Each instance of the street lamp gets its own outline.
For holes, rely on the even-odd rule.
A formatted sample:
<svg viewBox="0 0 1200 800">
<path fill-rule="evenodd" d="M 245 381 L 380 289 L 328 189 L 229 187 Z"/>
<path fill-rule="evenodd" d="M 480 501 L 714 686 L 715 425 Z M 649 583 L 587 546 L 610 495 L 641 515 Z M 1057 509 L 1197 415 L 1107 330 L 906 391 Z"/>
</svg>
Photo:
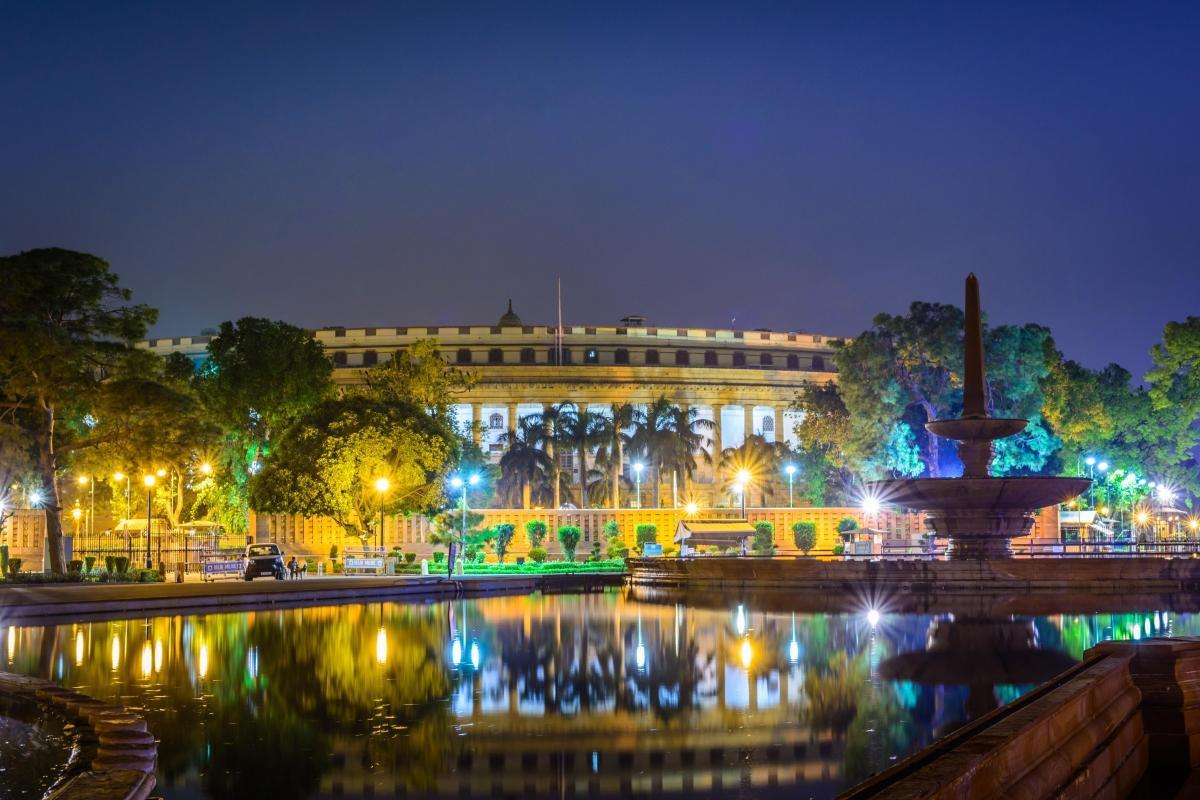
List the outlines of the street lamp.
<svg viewBox="0 0 1200 800">
<path fill-rule="evenodd" d="M 78 480 L 80 486 L 90 483 L 90 506 L 87 529 L 89 537 L 94 535 L 95 483 L 94 476 L 80 476 Z"/>
<path fill-rule="evenodd" d="M 112 476 L 117 482 L 124 480 L 126 484 L 126 509 L 125 520 L 129 519 L 131 512 L 131 476 L 125 474 L 121 472 L 117 472 Z"/>
<path fill-rule="evenodd" d="M 71 513 L 75 523 L 75 532 L 77 536 L 79 532 L 79 528 L 80 520 L 82 515 L 82 511 L 77 505 Z"/>
<path fill-rule="evenodd" d="M 1092 456 L 1088 456 L 1085 460 L 1085 464 L 1088 466 L 1089 478 L 1092 482 L 1090 483 L 1088 488 L 1089 492 L 1089 498 L 1088 502 L 1089 508 L 1094 508 L 1094 468 L 1097 462 L 1096 458 Z"/>
<path fill-rule="evenodd" d="M 741 500 L 741 506 L 742 518 L 746 520 L 746 495 L 751 478 L 751 474 L 748 470 L 743 468 L 738 470 L 736 474 L 736 485 L 740 488 Z"/>
<path fill-rule="evenodd" d="M 636 507 L 640 509 L 642 507 L 641 488 L 641 476 L 644 465 L 640 462 L 636 462 L 631 465 L 635 473 L 636 483 L 636 490 L 637 496 Z"/>
<path fill-rule="evenodd" d="M 211 475 L 213 469 L 210 463 L 206 462 L 202 462 L 199 466 L 199 470 L 202 474 L 206 476 Z"/>
<path fill-rule="evenodd" d="M 152 569 L 151 548 L 151 536 L 152 502 L 153 492 L 156 482 L 156 477 L 152 474 L 146 474 L 143 480 L 147 490 L 147 509 L 146 532 L 145 569 Z"/>
<path fill-rule="evenodd" d="M 793 490 L 794 476 L 797 470 L 796 466 L 793 464 L 788 464 L 785 468 L 789 481 L 789 508 L 794 508 L 794 497 Z"/>
<path fill-rule="evenodd" d="M 379 495 L 379 529 L 377 537 L 377 546 L 382 553 L 383 547 L 384 509 L 384 499 L 386 494 L 390 487 L 390 482 L 388 478 L 384 477 L 379 477 L 374 481 L 374 486 Z"/>
<path fill-rule="evenodd" d="M 462 540 L 464 544 L 467 536 L 467 511 L 468 487 L 478 484 L 480 479 L 478 474 L 472 474 L 465 482 L 461 476 L 456 476 L 450 480 L 452 487 L 462 490 Z M 448 576 L 453 574 L 455 551 L 455 543 L 451 541 L 448 560 Z"/>
</svg>

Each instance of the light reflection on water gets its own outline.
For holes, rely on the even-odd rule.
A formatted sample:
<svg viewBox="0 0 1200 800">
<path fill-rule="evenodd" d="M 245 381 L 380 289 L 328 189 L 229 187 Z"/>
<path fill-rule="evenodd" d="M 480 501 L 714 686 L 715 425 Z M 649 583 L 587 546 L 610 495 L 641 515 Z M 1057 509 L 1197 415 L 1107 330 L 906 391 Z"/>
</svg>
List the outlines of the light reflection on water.
<svg viewBox="0 0 1200 800">
<path fill-rule="evenodd" d="M 995 664 L 978 658 L 979 641 L 1065 653 L 1074 658 L 1102 639 L 1200 634 L 1196 616 L 1166 612 L 1053 616 L 981 623 L 917 614 L 766 614 L 745 603 L 720 610 L 635 602 L 613 591 L 605 594 L 493 598 L 424 605 L 374 604 L 4 628 L 8 670 L 49 677 L 108 701 L 144 709 L 159 739 L 159 792 L 167 797 L 241 798 L 391 795 L 556 796 L 571 792 L 603 797 L 671 791 L 689 796 L 828 797 L 878 771 L 999 702 L 1009 702 L 1033 684 L 1011 684 Z M 926 657 L 926 648 L 975 649 Z M 1064 658 L 1042 653 L 1055 670 Z M 948 670 L 964 684 L 943 684 Z M 1042 680 L 1027 671 L 1011 680 Z"/>
</svg>

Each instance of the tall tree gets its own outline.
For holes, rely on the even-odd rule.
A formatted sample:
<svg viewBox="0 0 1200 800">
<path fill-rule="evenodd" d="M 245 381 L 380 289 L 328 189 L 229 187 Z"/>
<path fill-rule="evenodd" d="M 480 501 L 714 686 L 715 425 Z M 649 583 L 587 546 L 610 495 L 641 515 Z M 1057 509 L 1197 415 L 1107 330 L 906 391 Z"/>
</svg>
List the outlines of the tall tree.
<svg viewBox="0 0 1200 800">
<path fill-rule="evenodd" d="M 580 488 L 580 508 L 588 508 L 589 456 L 594 449 L 610 439 L 611 422 L 606 416 L 590 411 L 587 406 L 572 403 L 565 409 L 558 423 L 559 436 L 557 441 L 561 446 L 573 449 L 579 458 Z"/>
<path fill-rule="evenodd" d="M 538 444 L 544 451 L 551 462 L 551 471 L 550 478 L 554 509 L 561 507 L 561 497 L 563 482 L 561 471 L 561 465 L 557 456 L 558 447 L 561 437 L 562 420 L 573 405 L 567 402 L 546 406 L 542 413 L 528 415 L 536 428 L 530 432 L 536 435 Z"/>
<path fill-rule="evenodd" d="M 713 463 L 710 451 L 713 441 L 710 435 L 715 429 L 715 423 L 711 420 L 700 417 L 695 408 L 675 406 L 672 413 L 671 428 L 673 434 L 671 464 L 672 470 L 682 477 L 684 496 L 688 496 L 690 483 L 694 476 L 698 461 L 707 464 Z"/>
<path fill-rule="evenodd" d="M 217 472 L 201 493 L 200 504 L 232 531 L 246 531 L 248 502 L 247 485 L 250 476 L 259 471 L 270 451 L 272 439 L 332 393 L 332 366 L 319 343 L 307 331 L 283 322 L 247 317 L 234 322 L 224 322 L 208 346 L 208 355 L 195 380 L 196 389 L 206 408 L 225 433 L 218 457 Z"/>
<path fill-rule="evenodd" d="M 629 403 L 613 403 L 610 408 L 610 424 L 607 431 L 608 441 L 603 444 L 604 453 L 602 459 L 607 467 L 608 473 L 607 487 L 610 495 L 611 508 L 621 508 L 620 492 L 622 483 L 629 483 L 623 477 L 625 450 L 631 440 L 631 431 L 634 427 L 637 415 L 635 407 Z"/>
<path fill-rule="evenodd" d="M 539 445 L 542 430 L 539 422 L 527 416 L 518 421 L 515 429 L 504 434 L 501 439 L 505 449 L 499 461 L 501 474 L 499 492 L 503 502 L 510 507 L 518 503 L 525 509 L 530 507 L 535 487 L 548 486 L 549 476 L 553 470 L 551 459 Z"/>
<path fill-rule="evenodd" d="M 635 420 L 635 429 L 631 442 L 631 449 L 648 464 L 654 507 L 661 507 L 660 492 L 663 473 L 674 461 L 677 445 L 675 440 L 673 427 L 675 406 L 664 395 L 638 411 Z"/>
<path fill-rule="evenodd" d="M 93 255 L 55 248 L 32 250 L 0 259 L 0 340 L 0 424 L 26 442 L 33 455 L 45 508 L 50 568 L 58 574 L 65 571 L 60 514 L 62 510 L 58 477 L 74 454 L 102 443 L 104 434 L 95 434 L 91 409 L 107 390 L 105 376 L 132 354 L 134 341 L 144 338 L 157 313 L 147 306 L 129 304 L 131 297 L 104 260 Z"/>
</svg>

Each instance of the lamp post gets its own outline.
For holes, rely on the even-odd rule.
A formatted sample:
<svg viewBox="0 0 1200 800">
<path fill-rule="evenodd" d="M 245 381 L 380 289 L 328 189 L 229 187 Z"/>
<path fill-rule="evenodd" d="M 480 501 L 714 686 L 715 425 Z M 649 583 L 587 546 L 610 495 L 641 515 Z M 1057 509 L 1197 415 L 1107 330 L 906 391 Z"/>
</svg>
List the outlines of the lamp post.
<svg viewBox="0 0 1200 800">
<path fill-rule="evenodd" d="M 1092 456 L 1088 456 L 1084 461 L 1088 468 L 1089 478 L 1093 482 L 1089 484 L 1089 508 L 1094 508 L 1094 468 L 1097 462 L 1096 458 Z"/>
<path fill-rule="evenodd" d="M 789 482 L 789 508 L 794 508 L 794 491 L 793 493 L 794 476 L 797 470 L 796 466 L 793 464 L 788 464 L 785 468 Z"/>
<path fill-rule="evenodd" d="M 72 510 L 71 514 L 74 520 L 75 526 L 75 532 L 77 536 L 79 533 L 80 520 L 82 515 L 81 509 L 77 506 Z"/>
<path fill-rule="evenodd" d="M 144 475 L 144 484 L 147 490 L 147 509 L 146 532 L 145 569 L 152 569 L 151 546 L 152 502 L 153 492 L 156 481 L 155 475 L 151 474 Z"/>
<path fill-rule="evenodd" d="M 635 462 L 632 466 L 635 473 L 636 485 L 636 494 L 637 498 L 636 503 L 636 508 L 640 509 L 642 507 L 641 486 L 641 476 L 644 465 L 640 462 Z"/>
<path fill-rule="evenodd" d="M 94 531 L 95 485 L 94 476 L 80 476 L 78 480 L 79 486 L 90 485 L 90 507 L 87 526 L 86 526 L 89 537 L 94 536 Z"/>
<path fill-rule="evenodd" d="M 737 486 L 740 487 L 741 501 L 741 514 L 743 519 L 747 519 L 746 510 L 747 503 L 746 496 L 752 476 L 748 469 L 739 469 L 737 473 Z"/>
<path fill-rule="evenodd" d="M 461 476 L 456 476 L 451 480 L 451 484 L 454 488 L 462 490 L 462 531 L 461 535 L 464 545 L 467 534 L 467 513 L 468 487 L 476 485 L 479 481 L 479 474 L 472 474 L 465 482 Z M 453 575 L 455 552 L 455 543 L 451 542 L 448 559 L 448 576 Z"/>
<path fill-rule="evenodd" d="M 377 537 L 377 547 L 382 553 L 383 547 L 384 509 L 384 500 L 386 493 L 390 487 L 390 482 L 388 478 L 384 477 L 380 477 L 374 481 L 374 486 L 379 495 L 379 529 Z"/>
</svg>

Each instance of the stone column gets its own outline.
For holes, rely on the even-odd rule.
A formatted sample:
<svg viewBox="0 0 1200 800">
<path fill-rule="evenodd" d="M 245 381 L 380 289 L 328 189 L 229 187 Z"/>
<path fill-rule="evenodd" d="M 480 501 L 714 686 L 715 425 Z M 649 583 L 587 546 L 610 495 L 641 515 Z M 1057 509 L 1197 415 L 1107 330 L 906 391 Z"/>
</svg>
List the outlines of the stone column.
<svg viewBox="0 0 1200 800">
<path fill-rule="evenodd" d="M 744 443 L 754 432 L 754 405 L 743 401 L 744 423 Z"/>
<path fill-rule="evenodd" d="M 482 402 L 473 402 L 471 406 L 472 438 L 475 445 L 477 446 L 481 445 L 482 427 Z"/>
<path fill-rule="evenodd" d="M 775 436 L 774 442 L 779 443 L 785 442 L 784 431 L 784 416 L 785 406 L 777 406 L 774 408 Z"/>
<path fill-rule="evenodd" d="M 712 450 L 712 454 L 714 474 L 714 481 L 719 481 L 721 465 L 721 455 L 723 447 L 722 438 L 722 419 L 723 405 L 714 403 L 711 407 L 714 425 L 711 437 L 713 441 Z"/>
</svg>

